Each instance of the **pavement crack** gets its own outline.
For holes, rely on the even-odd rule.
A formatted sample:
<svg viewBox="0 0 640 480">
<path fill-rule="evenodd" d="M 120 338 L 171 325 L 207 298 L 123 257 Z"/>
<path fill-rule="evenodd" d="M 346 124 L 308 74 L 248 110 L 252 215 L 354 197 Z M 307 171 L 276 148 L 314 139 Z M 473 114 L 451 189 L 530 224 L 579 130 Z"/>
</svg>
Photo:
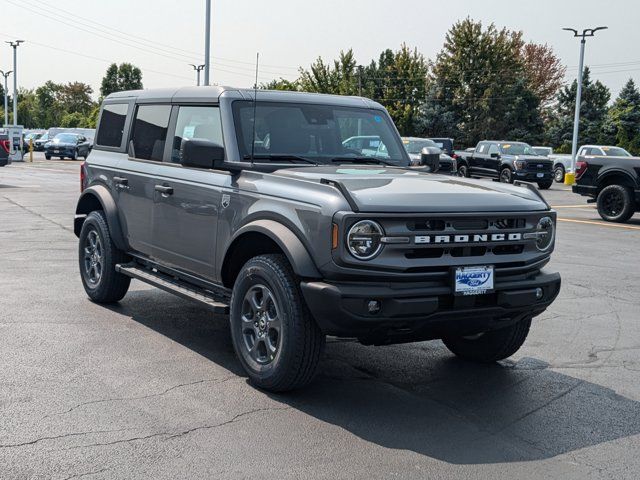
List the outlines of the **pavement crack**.
<svg viewBox="0 0 640 480">
<path fill-rule="evenodd" d="M 182 437 L 196 431 L 211 429 L 222 427 L 235 422 L 247 416 L 266 411 L 278 411 L 289 410 L 294 407 L 289 406 L 284 407 L 266 407 L 258 408 L 239 413 L 235 415 L 230 419 L 216 424 L 199 426 L 178 432 L 158 432 L 147 435 L 134 437 L 106 442 L 81 445 L 70 447 L 64 450 L 69 450 L 81 448 L 90 448 L 95 447 L 110 446 L 119 444 L 145 440 L 158 437 L 164 437 L 168 440 L 173 438 Z"/>
<path fill-rule="evenodd" d="M 139 396 L 122 397 L 94 400 L 80 403 L 62 412 L 45 415 L 41 420 L 54 416 L 59 416 L 67 414 L 77 409 L 88 405 L 92 405 L 111 402 L 135 400 L 148 399 L 148 398 L 159 397 L 177 389 L 200 384 L 207 383 L 212 383 L 215 385 L 220 384 L 239 377 L 233 375 L 218 379 L 206 379 L 175 385 L 166 389 L 161 392 L 157 393 Z"/>
<path fill-rule="evenodd" d="M 0 444 L 0 448 L 12 448 L 33 445 L 42 441 L 49 440 L 56 440 L 60 439 L 93 434 L 111 433 L 122 432 L 128 429 L 118 429 L 116 430 L 96 430 L 81 432 L 74 432 L 61 435 L 40 437 L 36 439 L 30 441 L 18 443 L 10 444 Z"/>
<path fill-rule="evenodd" d="M 84 477 L 90 475 L 94 475 L 105 472 L 111 470 L 111 467 L 106 467 L 101 469 L 72 475 L 68 477 L 64 477 L 66 478 L 62 480 L 70 480 L 72 479 Z"/>
<path fill-rule="evenodd" d="M 9 197 L 5 195 L 4 197 L 7 201 L 16 206 L 32 214 L 53 224 L 69 232 L 74 233 L 73 229 L 67 226 L 49 218 L 17 202 Z"/>
</svg>

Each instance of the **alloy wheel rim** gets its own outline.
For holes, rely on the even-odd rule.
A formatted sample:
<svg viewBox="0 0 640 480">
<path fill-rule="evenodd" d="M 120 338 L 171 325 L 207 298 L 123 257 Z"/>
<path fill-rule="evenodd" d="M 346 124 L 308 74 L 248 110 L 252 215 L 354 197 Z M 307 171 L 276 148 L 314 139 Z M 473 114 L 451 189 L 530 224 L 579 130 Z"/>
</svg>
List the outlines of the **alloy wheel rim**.
<svg viewBox="0 0 640 480">
<path fill-rule="evenodd" d="M 89 284 L 93 286 L 97 285 L 102 277 L 104 261 L 104 253 L 100 238 L 96 230 L 91 230 L 86 237 L 84 249 L 84 264 L 85 276 Z"/>
<path fill-rule="evenodd" d="M 562 169 L 558 168 L 555 172 L 555 180 L 558 182 L 562 181 L 562 179 L 564 175 Z"/>
<path fill-rule="evenodd" d="M 619 192 L 610 192 L 604 199 L 603 205 L 606 215 L 614 217 L 620 214 L 624 207 L 624 200 L 622 196 Z"/>
<path fill-rule="evenodd" d="M 459 169 L 459 176 L 462 177 L 466 177 L 466 167 L 462 166 Z"/>
<path fill-rule="evenodd" d="M 260 365 L 266 365 L 273 362 L 279 350 L 282 325 L 279 307 L 271 290 L 265 285 L 259 284 L 251 287 L 246 293 L 242 303 L 241 312 L 241 332 L 244 354 Z"/>
<path fill-rule="evenodd" d="M 510 180 L 511 176 L 509 170 L 506 169 L 502 171 L 501 175 L 501 179 L 503 183 L 510 183 Z"/>
</svg>

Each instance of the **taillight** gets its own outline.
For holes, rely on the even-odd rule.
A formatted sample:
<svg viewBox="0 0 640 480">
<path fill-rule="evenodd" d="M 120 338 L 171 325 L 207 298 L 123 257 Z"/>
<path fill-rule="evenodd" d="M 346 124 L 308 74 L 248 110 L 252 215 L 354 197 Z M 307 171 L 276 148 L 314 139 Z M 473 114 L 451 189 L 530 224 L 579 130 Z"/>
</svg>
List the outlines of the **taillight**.
<svg viewBox="0 0 640 480">
<path fill-rule="evenodd" d="M 80 191 L 81 193 L 85 190 L 86 186 L 86 169 L 85 162 L 80 163 Z"/>
<path fill-rule="evenodd" d="M 458 160 L 456 159 L 460 157 L 456 154 L 454 153 L 453 152 L 451 156 L 452 158 Z"/>
<path fill-rule="evenodd" d="M 10 140 L 0 140 L 0 144 L 5 151 L 6 153 L 10 153 Z"/>
<path fill-rule="evenodd" d="M 576 166 L 575 179 L 578 180 L 583 176 L 586 171 L 588 167 L 588 163 L 584 161 L 576 161 Z"/>
</svg>

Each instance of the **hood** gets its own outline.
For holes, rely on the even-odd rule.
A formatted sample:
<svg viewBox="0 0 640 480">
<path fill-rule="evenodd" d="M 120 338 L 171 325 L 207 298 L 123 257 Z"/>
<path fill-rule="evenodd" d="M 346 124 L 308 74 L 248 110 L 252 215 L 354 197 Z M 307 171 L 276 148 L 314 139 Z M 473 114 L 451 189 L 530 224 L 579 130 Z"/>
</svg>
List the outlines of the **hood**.
<svg viewBox="0 0 640 480">
<path fill-rule="evenodd" d="M 309 181 L 318 182 L 322 180 L 339 182 L 350 196 L 360 212 L 394 213 L 417 212 L 501 212 L 547 210 L 547 205 L 532 191 L 523 187 L 463 178 L 430 174 L 408 169 L 373 166 L 343 165 L 339 166 L 289 168 L 276 171 L 275 175 Z"/>
<path fill-rule="evenodd" d="M 552 163 L 552 161 L 547 157 L 531 155 L 511 155 L 503 154 L 501 159 L 516 160 L 522 160 L 528 162 L 534 163 L 536 162 L 544 164 Z"/>
</svg>

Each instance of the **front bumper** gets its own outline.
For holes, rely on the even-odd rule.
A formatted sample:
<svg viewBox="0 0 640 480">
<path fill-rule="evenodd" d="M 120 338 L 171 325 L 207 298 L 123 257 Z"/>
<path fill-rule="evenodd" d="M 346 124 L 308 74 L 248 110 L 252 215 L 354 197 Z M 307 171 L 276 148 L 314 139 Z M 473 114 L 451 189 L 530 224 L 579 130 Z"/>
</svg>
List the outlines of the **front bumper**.
<svg viewBox="0 0 640 480">
<path fill-rule="evenodd" d="M 72 156 L 74 153 L 76 149 L 75 147 L 47 147 L 44 152 L 48 155 L 53 156 L 62 156 L 60 155 L 68 156 Z"/>
<path fill-rule="evenodd" d="M 514 170 L 514 178 L 518 180 L 522 180 L 535 183 L 540 182 L 552 181 L 554 177 L 553 172 L 541 172 L 521 170 Z M 541 174 L 541 177 L 537 176 Z"/>
<path fill-rule="evenodd" d="M 539 315 L 554 301 L 560 290 L 561 279 L 559 274 L 540 272 L 533 277 L 520 280 L 496 281 L 494 293 L 475 296 L 453 296 L 451 287 L 429 284 L 371 283 L 328 283 L 316 281 L 302 282 L 301 288 L 308 307 L 324 333 L 337 336 L 356 337 L 365 344 L 386 344 L 442 338 L 452 335 L 470 335 L 484 331 L 502 328 L 525 318 Z M 378 314 L 369 314 L 367 305 L 370 300 L 378 300 L 382 306 Z M 543 291 L 542 298 L 536 299 L 536 291 L 540 287 Z"/>
</svg>

